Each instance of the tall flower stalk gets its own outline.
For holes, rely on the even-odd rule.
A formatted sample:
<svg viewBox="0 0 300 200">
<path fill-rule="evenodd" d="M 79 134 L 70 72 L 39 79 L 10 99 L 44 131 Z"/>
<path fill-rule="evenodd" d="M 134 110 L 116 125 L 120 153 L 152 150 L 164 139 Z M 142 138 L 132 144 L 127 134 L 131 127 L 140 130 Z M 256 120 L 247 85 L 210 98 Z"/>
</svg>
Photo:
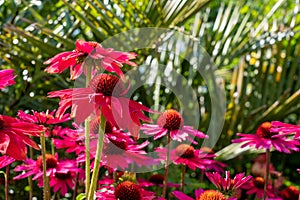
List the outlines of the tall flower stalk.
<svg viewBox="0 0 300 200">
<path fill-rule="evenodd" d="M 87 198 L 87 200 L 91 200 L 94 198 L 94 194 L 96 189 L 100 167 L 100 163 L 102 155 L 103 144 L 104 140 L 104 135 L 105 131 L 106 121 L 105 117 L 100 113 L 100 125 L 98 134 L 98 138 L 96 154 L 95 161 L 94 165 L 93 172 L 92 176 L 90 189 Z"/>
<path fill-rule="evenodd" d="M 43 131 L 40 138 L 42 149 L 42 160 L 43 176 L 43 186 L 44 184 L 43 190 L 44 200 L 50 200 L 50 190 L 49 183 L 46 173 L 47 168 L 46 157 L 46 145 L 44 132 Z"/>
<path fill-rule="evenodd" d="M 271 154 L 269 149 L 266 149 L 266 172 L 265 177 L 264 192 L 264 200 L 266 200 L 267 196 L 267 189 L 269 180 L 270 168 L 270 164 Z"/>
<path fill-rule="evenodd" d="M 169 169 L 170 159 L 171 143 L 170 145 L 171 139 L 169 135 L 168 133 L 166 137 L 167 139 L 167 146 L 168 144 L 167 153 L 165 166 L 164 179 L 163 186 L 162 197 L 165 198 L 166 196 L 167 189 L 168 175 Z"/>
<path fill-rule="evenodd" d="M 181 183 L 180 188 L 181 192 L 184 192 L 185 179 L 185 175 L 186 167 L 185 165 L 180 166 L 182 167 L 181 172 Z"/>
<path fill-rule="evenodd" d="M 85 188 L 86 196 L 89 192 L 90 184 L 90 152 L 89 148 L 90 144 L 90 136 L 89 138 L 90 130 L 90 117 L 87 117 L 85 120 L 85 152 L 86 156 L 85 169 L 85 175 L 86 179 L 85 184 Z M 92 74 L 92 70 L 91 67 L 87 66 L 86 69 L 86 87 L 88 87 L 91 79 Z"/>
</svg>

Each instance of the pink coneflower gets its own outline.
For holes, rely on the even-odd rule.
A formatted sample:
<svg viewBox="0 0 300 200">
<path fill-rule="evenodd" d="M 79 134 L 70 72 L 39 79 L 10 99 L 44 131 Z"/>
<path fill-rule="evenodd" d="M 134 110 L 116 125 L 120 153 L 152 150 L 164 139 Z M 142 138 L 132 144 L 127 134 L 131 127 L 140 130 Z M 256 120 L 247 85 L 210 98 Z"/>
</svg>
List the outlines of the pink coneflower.
<svg viewBox="0 0 300 200">
<path fill-rule="evenodd" d="M 122 170 L 128 169 L 130 164 L 135 164 L 139 166 L 149 166 L 153 165 L 157 163 L 157 161 L 146 156 L 146 152 L 142 149 L 146 147 L 149 143 L 148 141 L 138 144 L 132 139 L 124 133 L 119 133 L 115 132 L 114 135 L 105 134 L 105 142 L 104 144 L 101 162 L 103 166 L 104 165 L 115 170 L 117 169 Z M 94 159 L 96 154 L 97 138 L 90 141 L 90 153 L 91 159 Z M 79 162 L 85 162 L 85 154 L 81 154 L 78 159 Z"/>
<path fill-rule="evenodd" d="M 280 196 L 282 197 L 282 200 L 299 200 L 299 189 L 298 191 L 297 187 L 293 186 L 289 186 L 287 187 L 280 192 Z"/>
<path fill-rule="evenodd" d="M 71 119 L 69 114 L 66 114 L 59 118 L 55 117 L 55 110 L 50 112 L 48 110 L 45 112 L 39 112 L 32 110 L 32 116 L 31 114 L 27 114 L 21 110 L 18 111 L 18 116 L 22 121 L 29 122 L 37 124 L 46 125 L 62 123 L 67 121 Z"/>
<path fill-rule="evenodd" d="M 9 165 L 15 161 L 15 159 L 9 156 L 3 155 L 5 156 L 0 156 L 0 169 Z"/>
<path fill-rule="evenodd" d="M 195 198 L 190 197 L 183 193 L 179 191 L 173 191 L 172 193 L 177 199 L 182 200 L 236 200 L 236 198 L 229 198 L 227 199 L 221 192 L 214 190 L 204 190 L 200 188 L 200 189 L 195 190 Z"/>
<path fill-rule="evenodd" d="M 126 181 L 119 183 L 115 188 L 112 186 L 107 186 L 100 188 L 100 192 L 96 192 L 96 195 L 97 199 L 102 200 L 100 199 L 113 200 L 152 200 L 156 199 L 163 200 L 164 198 L 159 197 L 157 198 L 154 192 L 147 191 L 142 188 L 136 184 L 130 181 Z"/>
<path fill-rule="evenodd" d="M 216 172 L 210 173 L 211 172 L 206 172 L 206 175 L 209 180 L 216 186 L 218 190 L 220 190 L 223 194 L 228 195 L 230 196 L 235 195 L 236 190 L 242 186 L 244 184 L 249 181 L 252 177 L 253 176 L 244 176 L 245 173 L 241 173 L 236 175 L 232 180 L 230 177 L 230 173 L 229 171 L 225 171 L 225 178 L 222 178 L 220 174 Z"/>
<path fill-rule="evenodd" d="M 27 135 L 34 136 L 40 136 L 40 133 L 45 129 L 41 126 L 39 126 L 31 123 L 23 122 L 15 118 L 13 118 L 8 116 L 0 115 L 0 153 L 9 155 L 10 156 L 17 160 L 24 160 L 26 157 L 27 151 L 26 144 L 36 149 L 39 149 L 39 147 L 34 141 L 30 139 Z"/>
<path fill-rule="evenodd" d="M 249 146 L 253 146 L 258 149 L 264 148 L 265 149 L 270 150 L 273 146 L 277 151 L 287 153 L 291 153 L 291 151 L 297 151 L 300 149 L 296 146 L 299 146 L 300 144 L 298 141 L 292 139 L 288 139 L 285 134 L 283 134 L 276 132 L 272 132 L 272 124 L 269 122 L 263 122 L 258 128 L 256 132 L 256 134 L 244 134 L 240 133 L 236 134 L 242 138 L 232 140 L 233 143 L 244 143 L 241 147 Z"/>
<path fill-rule="evenodd" d="M 134 53 L 123 52 L 115 51 L 110 48 L 105 50 L 99 43 L 95 42 L 86 42 L 82 40 L 76 40 L 76 49 L 72 51 L 67 52 L 63 52 L 58 54 L 52 58 L 44 62 L 45 65 L 50 65 L 44 70 L 50 74 L 57 73 L 62 73 L 65 69 L 70 68 L 70 73 L 72 81 L 73 80 L 79 77 L 85 69 L 83 69 L 83 64 L 85 60 L 88 56 L 94 60 L 95 66 L 101 66 L 105 70 L 109 72 L 116 72 L 119 76 L 123 76 L 123 72 L 119 69 L 124 65 L 122 64 L 127 64 L 131 66 L 136 66 L 136 64 L 128 60 L 134 59 L 137 55 Z"/>
<path fill-rule="evenodd" d="M 193 127 L 184 125 L 184 121 L 180 113 L 173 109 L 169 109 L 169 110 L 164 111 L 160 116 L 157 121 L 157 124 L 144 124 L 141 128 L 141 130 L 144 130 L 145 134 L 150 135 L 154 135 L 154 140 L 158 139 L 164 136 L 169 133 L 172 140 L 175 140 L 181 142 L 187 140 L 188 140 L 195 144 L 194 137 L 203 138 L 207 138 L 208 136 L 201 132 L 197 130 L 193 129 Z"/>
<path fill-rule="evenodd" d="M 265 177 L 266 175 L 266 166 L 267 168 L 266 161 L 266 154 L 264 153 L 265 154 L 261 154 L 257 156 L 254 160 L 254 162 L 251 168 L 251 172 L 254 176 L 258 176 Z M 275 169 L 272 163 L 270 163 L 269 169 L 270 171 L 274 171 Z"/>
<path fill-rule="evenodd" d="M 107 74 L 99 74 L 92 79 L 88 88 L 81 88 L 69 89 L 51 92 L 49 93 L 49 97 L 60 97 L 61 100 L 59 104 L 59 108 L 57 112 L 57 117 L 62 117 L 68 108 L 72 107 L 72 114 L 78 123 L 82 123 L 94 110 L 98 112 L 101 108 L 101 112 L 106 119 L 115 126 L 122 129 L 128 129 L 136 139 L 139 136 L 140 120 L 148 122 L 152 121 L 142 113 L 143 111 L 150 112 L 155 112 L 141 104 L 125 97 L 125 95 L 128 91 L 122 82 L 120 82 L 118 77 Z"/>
<path fill-rule="evenodd" d="M 263 198 L 264 196 L 264 191 L 265 179 L 261 177 L 256 177 L 242 185 L 241 188 L 246 190 L 247 191 L 246 194 L 248 195 L 255 194 L 257 198 Z M 275 198 L 276 196 L 272 188 L 272 185 L 268 183 L 267 188 L 267 192 L 266 190 L 267 197 L 271 198 Z"/>
<path fill-rule="evenodd" d="M 271 122 L 272 126 L 271 131 L 274 132 L 282 132 L 280 133 L 284 134 L 299 133 L 300 131 L 300 126 L 298 125 L 289 124 L 278 121 L 273 121 Z"/>
<path fill-rule="evenodd" d="M 163 187 L 164 175 L 160 174 L 153 174 L 153 176 L 152 174 L 148 180 L 142 179 L 138 179 L 139 185 L 143 187 L 149 187 L 156 186 Z M 180 184 L 176 183 L 172 183 L 168 182 L 167 185 L 169 187 L 174 187 L 179 188 L 180 186 Z"/>
<path fill-rule="evenodd" d="M 70 165 L 73 165 L 74 168 L 70 169 L 66 169 L 62 167 L 62 168 L 56 171 L 53 176 L 50 176 L 49 184 L 52 189 L 53 187 L 53 191 L 55 192 L 60 191 L 63 196 L 68 192 L 68 188 L 73 189 L 74 189 L 76 177 L 78 172 L 79 181 L 84 179 L 84 171 L 80 169 L 76 168 L 75 162 L 70 162 Z"/>
<path fill-rule="evenodd" d="M 63 195 L 67 192 L 67 187 L 73 188 L 76 175 L 77 172 L 80 173 L 81 178 L 83 173 L 82 169 L 77 168 L 77 163 L 73 160 L 59 160 L 57 154 L 54 156 L 51 154 L 46 154 L 46 174 L 48 178 L 49 176 L 50 182 L 50 186 L 56 191 L 60 190 Z M 23 165 L 17 166 L 14 170 L 18 172 L 24 171 L 26 172 L 14 177 L 14 180 L 22 179 L 27 177 L 33 175 L 33 180 L 37 180 L 39 187 L 43 187 L 43 177 L 42 156 L 38 156 L 37 160 L 27 159 L 25 160 Z"/>
<path fill-rule="evenodd" d="M 53 143 L 57 149 L 65 149 L 66 153 L 71 153 L 73 152 L 78 155 L 80 153 L 85 150 L 84 143 L 84 131 L 80 129 L 74 130 L 75 129 L 66 128 L 62 128 L 57 132 L 57 136 L 59 137 L 53 139 Z M 51 131 L 53 132 L 55 129 Z"/>
<path fill-rule="evenodd" d="M 213 154 L 207 154 L 200 150 L 195 150 L 194 147 L 187 144 L 181 144 L 176 147 L 176 148 L 171 150 L 170 153 L 170 160 L 172 160 L 174 164 L 178 165 L 181 164 L 188 166 L 191 169 L 195 171 L 197 167 L 203 171 L 207 169 L 212 169 L 216 171 L 223 171 L 223 169 L 212 159 L 216 156 Z M 160 159 L 162 160 L 166 160 L 167 153 L 167 149 L 165 148 L 156 148 L 155 152 L 157 152 Z"/>
<path fill-rule="evenodd" d="M 13 74 L 14 72 L 14 70 L 12 69 L 8 69 L 6 70 L 0 70 L 0 89 L 2 89 L 6 87 L 7 86 L 9 86 L 15 84 L 14 78 L 17 76 Z"/>
</svg>

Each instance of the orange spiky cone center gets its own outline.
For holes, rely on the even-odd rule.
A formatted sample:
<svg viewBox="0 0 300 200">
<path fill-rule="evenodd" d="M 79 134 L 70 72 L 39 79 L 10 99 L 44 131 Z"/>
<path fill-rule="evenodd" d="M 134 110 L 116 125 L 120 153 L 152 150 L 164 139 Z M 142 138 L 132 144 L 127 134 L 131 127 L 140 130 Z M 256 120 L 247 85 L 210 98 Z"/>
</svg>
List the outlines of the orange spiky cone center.
<svg viewBox="0 0 300 200">
<path fill-rule="evenodd" d="M 215 190 L 206 190 L 197 197 L 196 200 L 226 200 L 225 196 L 220 192 Z"/>
<path fill-rule="evenodd" d="M 121 200 L 141 200 L 142 198 L 141 190 L 137 185 L 130 181 L 125 181 L 117 185 L 114 192 L 116 199 Z"/>
<path fill-rule="evenodd" d="M 171 131 L 174 130 L 179 130 L 183 125 L 183 119 L 179 112 L 175 111 L 177 110 L 170 109 L 168 110 L 167 110 L 161 114 L 157 121 L 157 124 L 162 127 Z"/>
<path fill-rule="evenodd" d="M 179 156 L 183 158 L 193 158 L 195 156 L 194 151 L 195 151 L 194 147 L 191 146 L 187 144 L 181 144 L 177 146 L 175 150 L 177 156 Z"/>
</svg>

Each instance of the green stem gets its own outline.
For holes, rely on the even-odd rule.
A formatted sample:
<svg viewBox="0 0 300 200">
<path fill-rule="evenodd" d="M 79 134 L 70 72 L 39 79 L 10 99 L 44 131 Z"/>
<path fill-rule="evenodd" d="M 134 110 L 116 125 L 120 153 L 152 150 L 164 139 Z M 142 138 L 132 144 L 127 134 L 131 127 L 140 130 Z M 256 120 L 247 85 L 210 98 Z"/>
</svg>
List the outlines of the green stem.
<svg viewBox="0 0 300 200">
<path fill-rule="evenodd" d="M 4 175 L 5 183 L 6 183 L 7 177 L 5 172 L 4 171 L 0 171 L 0 174 L 3 174 Z M 6 189 L 6 184 L 4 189 L 5 189 L 5 199 L 8 199 L 8 191 Z"/>
<path fill-rule="evenodd" d="M 5 181 L 5 199 L 8 200 L 9 200 L 9 187 L 8 186 L 9 182 L 8 184 L 9 174 L 9 166 L 10 165 L 6 166 Z"/>
<path fill-rule="evenodd" d="M 85 152 L 86 156 L 85 169 L 85 176 L 86 174 L 85 183 L 85 190 L 86 194 L 88 194 L 90 186 L 90 154 L 89 150 L 90 144 L 90 140 L 89 136 L 90 130 L 90 117 L 88 117 L 85 121 Z"/>
<path fill-rule="evenodd" d="M 44 132 L 41 135 L 40 141 L 41 139 L 42 153 L 42 159 L 43 175 L 43 182 L 44 186 L 43 190 L 44 196 L 44 200 L 50 200 L 50 192 L 48 182 L 49 184 L 48 179 L 46 173 L 47 168 L 46 163 L 47 165 L 46 160 L 46 144 Z"/>
<path fill-rule="evenodd" d="M 96 154 L 94 164 L 93 172 L 92 176 L 90 189 L 87 198 L 87 200 L 93 200 L 94 196 L 94 193 L 96 189 L 100 167 L 100 163 L 102 154 L 103 144 L 105 129 L 106 124 L 106 120 L 102 114 L 101 112 L 100 117 L 101 118 L 98 136 L 98 140 Z"/>
<path fill-rule="evenodd" d="M 262 199 L 266 200 L 267 194 L 267 189 L 269 188 L 267 188 L 269 180 L 270 166 L 270 162 L 271 154 L 269 149 L 267 149 L 266 152 L 266 171 L 265 178 L 264 193 L 264 198 Z"/>
<path fill-rule="evenodd" d="M 181 187 L 180 185 L 181 189 L 180 187 L 182 193 L 183 191 L 184 193 L 185 180 L 185 176 L 186 166 L 184 165 L 182 165 L 181 174 Z"/>
<path fill-rule="evenodd" d="M 55 150 L 54 141 L 52 137 L 51 140 L 51 153 L 54 157 L 55 155 Z"/>
<path fill-rule="evenodd" d="M 90 145 L 90 136 L 89 138 L 90 132 L 90 117 L 87 117 L 85 120 L 85 152 L 86 156 L 85 169 L 85 190 L 86 196 L 89 192 L 90 184 L 90 149 L 89 151 Z M 86 87 L 88 87 L 91 79 L 92 74 L 91 67 L 87 66 L 86 69 Z"/>
<path fill-rule="evenodd" d="M 170 156 L 171 146 L 170 141 L 171 143 L 171 139 L 168 133 L 167 136 L 167 146 L 168 144 L 167 152 L 167 156 L 165 166 L 164 179 L 163 186 L 162 197 L 165 198 L 166 196 L 167 188 L 168 174 L 169 168 Z"/>
</svg>

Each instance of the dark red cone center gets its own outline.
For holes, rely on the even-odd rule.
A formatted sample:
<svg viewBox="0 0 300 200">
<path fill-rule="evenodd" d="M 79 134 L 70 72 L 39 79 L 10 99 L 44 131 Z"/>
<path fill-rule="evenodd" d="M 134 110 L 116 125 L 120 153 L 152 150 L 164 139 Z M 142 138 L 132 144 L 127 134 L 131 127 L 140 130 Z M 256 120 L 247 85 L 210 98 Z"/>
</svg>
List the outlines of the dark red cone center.
<svg viewBox="0 0 300 200">
<path fill-rule="evenodd" d="M 164 176 L 160 174 L 156 174 L 152 175 L 149 179 L 150 182 L 152 183 L 159 184 L 163 184 L 164 178 Z"/>
<path fill-rule="evenodd" d="M 56 172 L 55 175 L 56 178 L 61 180 L 65 180 L 70 178 L 71 177 L 71 173 L 70 172 L 64 173 Z"/>
<path fill-rule="evenodd" d="M 260 177 L 256 177 L 253 181 L 254 185 L 258 188 L 263 189 L 264 187 L 265 182 L 264 178 Z"/>
<path fill-rule="evenodd" d="M 116 186 L 114 193 L 116 198 L 116 199 L 121 200 L 141 200 L 142 198 L 141 190 L 140 189 L 137 185 L 132 182 L 128 181 L 125 181 Z"/>
<path fill-rule="evenodd" d="M 274 135 L 275 135 L 278 133 L 270 132 L 270 130 L 272 126 L 270 122 L 265 122 L 261 124 L 256 131 L 256 134 L 260 137 L 264 138 L 269 139 Z"/>
<path fill-rule="evenodd" d="M 54 168 L 57 167 L 58 162 L 56 158 L 56 157 L 51 154 L 46 154 L 46 169 Z M 43 168 L 43 164 L 42 166 L 43 160 L 42 156 L 43 155 L 39 156 L 36 162 L 38 166 L 42 171 Z"/>
<path fill-rule="evenodd" d="M 98 74 L 91 80 L 90 85 L 89 87 L 95 91 L 97 93 L 101 93 L 105 96 L 112 96 L 113 93 L 115 97 L 119 95 L 125 90 L 123 85 L 121 83 L 117 84 L 119 82 L 119 78 L 116 76 L 115 76 L 108 74 Z"/>
<path fill-rule="evenodd" d="M 183 125 L 183 119 L 179 112 L 175 111 L 177 110 L 170 109 L 168 110 L 167 110 L 161 114 L 157 121 L 157 124 L 162 127 L 169 130 L 179 130 Z"/>
<path fill-rule="evenodd" d="M 194 147 L 191 146 L 187 144 L 181 144 L 177 146 L 175 150 L 176 151 L 176 155 L 181 157 L 184 158 L 193 158 L 195 156 L 194 151 L 195 150 Z"/>
</svg>

